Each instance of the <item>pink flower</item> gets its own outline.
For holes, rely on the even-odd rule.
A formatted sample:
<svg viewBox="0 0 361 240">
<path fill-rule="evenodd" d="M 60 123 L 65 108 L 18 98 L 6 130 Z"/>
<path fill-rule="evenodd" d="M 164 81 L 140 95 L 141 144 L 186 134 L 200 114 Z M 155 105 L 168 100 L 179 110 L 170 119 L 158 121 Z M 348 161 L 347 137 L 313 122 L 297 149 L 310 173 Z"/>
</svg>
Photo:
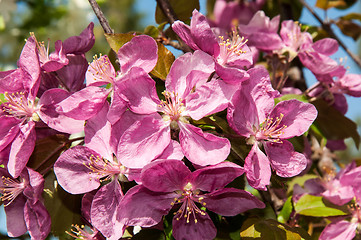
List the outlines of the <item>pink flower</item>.
<svg viewBox="0 0 361 240">
<path fill-rule="evenodd" d="M 29 231 L 31 238 L 42 240 L 48 236 L 51 227 L 50 216 L 42 202 L 41 194 L 42 194 L 44 186 L 44 179 L 40 174 L 29 168 L 25 168 L 21 173 L 19 178 L 13 178 L 8 175 L 5 169 L 0 168 L 0 174 L 1 178 L 0 183 L 0 190 L 2 195 L 0 200 L 4 202 L 8 233 L 10 237 L 17 237 L 22 235 Z"/>
<path fill-rule="evenodd" d="M 282 177 L 291 177 L 300 173 L 307 166 L 307 158 L 302 154 L 294 151 L 292 144 L 286 139 L 301 135 L 306 132 L 317 116 L 317 109 L 311 104 L 301 102 L 297 100 L 290 100 L 281 102 L 274 106 L 274 98 L 277 92 L 272 89 L 267 70 L 263 68 L 254 68 L 248 71 L 251 77 L 250 79 L 243 83 L 241 89 L 234 94 L 231 105 L 228 109 L 227 118 L 231 127 L 239 134 L 247 138 L 247 143 L 253 146 L 245 161 L 245 169 L 247 178 L 250 185 L 255 188 L 266 190 L 266 186 L 269 184 L 271 173 L 271 166 L 276 172 L 276 174 Z M 260 148 L 262 144 L 267 155 L 262 152 Z"/>
<path fill-rule="evenodd" d="M 166 160 L 162 161 L 156 161 L 148 165 L 142 170 L 141 177 L 142 184 L 132 188 L 126 193 L 119 209 L 119 214 L 118 218 L 127 225 L 139 225 L 143 227 L 149 227 L 155 225 L 175 206 L 180 206 L 173 219 L 173 235 L 175 239 L 213 239 L 216 235 L 216 229 L 211 219 L 203 208 L 204 207 L 211 211 L 224 216 L 233 216 L 253 208 L 262 208 L 266 206 L 251 194 L 243 190 L 228 188 L 224 188 L 225 186 L 243 173 L 243 169 L 239 166 L 229 162 L 225 162 L 191 172 L 181 161 L 171 160 Z"/>
<path fill-rule="evenodd" d="M 171 131 L 177 135 L 179 131 L 179 140 L 183 153 L 191 162 L 202 166 L 219 163 L 226 159 L 230 150 L 230 144 L 228 140 L 203 131 L 189 123 L 190 118 L 198 120 L 205 116 L 221 111 L 228 106 L 228 98 L 234 92 L 233 88 L 215 79 L 207 81 L 214 69 L 214 63 L 210 56 L 200 51 L 195 51 L 194 54 L 188 53 L 178 58 L 173 64 L 166 80 L 166 89 L 163 93 L 165 100 L 159 100 L 155 88 L 155 82 L 143 71 L 138 68 L 129 71 L 128 79 L 119 83 L 120 95 L 129 105 L 130 110 L 138 114 L 148 114 L 144 119 L 133 124 L 122 136 L 118 148 L 118 153 L 130 156 L 133 161 L 124 164 L 130 167 L 136 167 L 143 166 L 163 151 L 165 147 L 169 145 L 171 138 Z"/>
</svg>

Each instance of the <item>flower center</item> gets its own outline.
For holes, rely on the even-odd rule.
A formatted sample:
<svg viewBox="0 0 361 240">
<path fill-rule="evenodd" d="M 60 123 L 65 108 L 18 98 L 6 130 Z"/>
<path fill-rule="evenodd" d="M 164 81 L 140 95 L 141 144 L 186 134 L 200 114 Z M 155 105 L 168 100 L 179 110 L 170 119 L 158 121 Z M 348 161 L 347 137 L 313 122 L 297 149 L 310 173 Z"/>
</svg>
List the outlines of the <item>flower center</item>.
<svg viewBox="0 0 361 240">
<path fill-rule="evenodd" d="M 92 233 L 90 233 L 84 230 L 85 225 L 80 226 L 76 225 L 72 225 L 71 232 L 66 231 L 67 234 L 76 239 L 86 240 L 90 240 L 95 239 L 96 232 Z M 92 228 L 91 231 L 93 231 Z"/>
<path fill-rule="evenodd" d="M 35 121 L 40 121 L 39 117 L 36 112 L 37 110 L 34 103 L 28 99 L 24 92 L 18 92 L 9 94 L 8 92 L 5 92 L 4 95 L 6 101 L 2 104 L 2 111 L 13 117 L 15 117 L 19 119 L 27 118 L 29 120 L 31 119 Z"/>
<path fill-rule="evenodd" d="M 280 136 L 284 133 L 283 130 L 288 127 L 286 125 L 282 125 L 280 124 L 284 116 L 284 114 L 280 113 L 280 116 L 275 119 L 267 117 L 263 123 L 261 124 L 259 129 L 256 135 L 256 139 L 259 140 L 267 140 L 269 141 L 282 143 L 281 139 L 280 141 Z"/>
<path fill-rule="evenodd" d="M 352 203 L 349 205 L 347 205 L 348 210 L 352 213 L 352 217 L 351 221 L 354 222 L 361 222 L 361 209 L 360 205 L 356 202 L 357 203 Z"/>
<path fill-rule="evenodd" d="M 220 54 L 218 58 L 220 61 L 222 65 L 227 63 L 230 58 L 236 58 L 243 54 L 247 52 L 243 49 L 246 44 L 248 40 L 245 40 L 244 37 L 240 37 L 237 33 L 236 31 L 232 31 L 231 37 L 225 40 L 223 36 L 219 36 L 219 38 L 220 44 L 219 42 L 220 50 Z"/>
<path fill-rule="evenodd" d="M 6 206 L 10 205 L 15 198 L 20 194 L 22 193 L 26 186 L 25 187 L 25 182 L 20 182 L 14 179 L 12 179 L 8 177 L 2 176 L 2 184 L 0 181 L 0 190 L 2 194 L 2 195 L 0 198 L 1 201 L 5 202 L 4 206 Z"/>
<path fill-rule="evenodd" d="M 34 32 L 30 32 L 31 37 L 34 39 L 37 46 L 38 51 L 39 61 L 43 64 L 49 61 L 49 41 L 47 47 L 45 47 L 44 41 L 40 42 L 38 42 L 35 36 Z"/>
<path fill-rule="evenodd" d="M 101 182 L 111 180 L 114 176 L 118 176 L 119 180 L 124 180 L 122 179 L 126 176 L 122 176 L 126 173 L 127 169 L 125 166 L 123 166 L 115 161 L 113 162 L 98 156 L 91 155 L 89 159 L 89 161 L 83 162 L 83 165 L 88 168 L 91 172 L 96 173 L 96 179 Z M 91 178 L 88 180 L 92 180 Z"/>
<path fill-rule="evenodd" d="M 194 218 L 194 222 L 197 223 L 198 222 L 196 214 L 206 215 L 206 212 L 202 210 L 197 206 L 195 202 L 199 203 L 203 206 L 207 205 L 206 204 L 206 203 L 201 201 L 205 198 L 201 196 L 199 196 L 200 191 L 198 190 L 193 190 L 193 188 L 192 184 L 188 182 L 186 186 L 184 187 L 180 197 L 178 198 L 174 198 L 174 201 L 170 204 L 172 205 L 182 203 L 182 205 L 178 211 L 173 214 L 177 215 L 175 217 L 176 220 L 180 220 L 183 216 L 186 220 L 186 224 L 190 222 L 190 218 L 192 217 Z"/>
<path fill-rule="evenodd" d="M 158 106 L 161 112 L 164 113 L 163 119 L 166 121 L 171 121 L 171 126 L 172 128 L 176 128 L 177 123 L 176 122 L 180 120 L 186 122 L 188 122 L 184 116 L 182 114 L 185 110 L 186 109 L 183 103 L 181 98 L 179 98 L 177 93 L 165 91 L 161 93 L 165 96 L 165 100 L 161 100 L 161 104 Z"/>
<path fill-rule="evenodd" d="M 94 78 L 100 81 L 105 81 L 111 83 L 112 85 L 114 84 L 115 74 L 113 70 L 113 67 L 108 57 L 100 55 L 99 59 L 96 54 L 93 58 L 94 59 L 92 63 L 90 64 L 89 65 L 88 71 L 92 74 Z"/>
</svg>

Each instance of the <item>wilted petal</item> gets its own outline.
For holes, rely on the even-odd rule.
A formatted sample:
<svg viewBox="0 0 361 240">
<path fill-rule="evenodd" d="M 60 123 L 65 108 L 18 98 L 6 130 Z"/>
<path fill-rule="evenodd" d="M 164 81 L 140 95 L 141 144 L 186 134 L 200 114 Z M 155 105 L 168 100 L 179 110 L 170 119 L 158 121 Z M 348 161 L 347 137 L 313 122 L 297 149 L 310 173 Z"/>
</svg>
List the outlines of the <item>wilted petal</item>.
<svg viewBox="0 0 361 240">
<path fill-rule="evenodd" d="M 203 166 L 216 164 L 221 162 L 225 160 L 228 156 L 230 152 L 230 142 L 225 138 L 218 137 L 212 134 L 204 132 L 199 128 L 192 125 L 179 122 L 180 129 L 179 140 L 184 154 L 192 163 Z"/>
<path fill-rule="evenodd" d="M 269 161 L 265 154 L 258 148 L 257 141 L 253 146 L 247 157 L 246 156 L 244 168 L 246 172 L 247 179 L 249 184 L 254 188 L 262 190 L 267 190 L 266 186 L 270 184 L 271 170 Z"/>
<path fill-rule="evenodd" d="M 143 186 L 154 192 L 171 192 L 182 189 L 186 184 L 188 180 L 188 176 L 191 174 L 190 170 L 186 167 L 182 161 L 176 160 L 158 160 L 160 161 L 155 161 L 145 166 L 142 171 L 141 175 L 141 179 Z"/>
<path fill-rule="evenodd" d="M 240 213 L 242 213 L 248 210 L 256 208 L 264 208 L 265 204 L 259 200 L 254 196 L 248 192 L 243 190 L 231 188 L 226 188 L 207 194 L 202 202 L 206 203 L 204 206 L 209 210 L 223 216 L 234 216 Z"/>
<path fill-rule="evenodd" d="M 276 174 L 282 177 L 292 177 L 297 175 L 305 169 L 307 165 L 307 161 L 306 157 L 302 154 L 298 152 L 294 151 L 293 145 L 287 140 L 283 140 L 283 143 L 278 143 L 268 142 L 264 144 L 267 155 L 270 161 L 272 167 L 276 172 Z"/>
<path fill-rule="evenodd" d="M 236 164 L 229 162 L 221 162 L 221 163 L 196 170 L 192 174 L 191 182 L 194 187 L 203 191 L 212 192 L 216 190 L 224 187 L 231 182 L 236 178 L 240 176 L 244 173 L 244 169 L 240 166 Z"/>
<path fill-rule="evenodd" d="M 133 67 L 138 67 L 144 69 L 145 72 L 150 72 L 155 66 L 157 62 L 158 57 L 157 53 L 158 47 L 155 41 L 152 37 L 146 35 L 134 36 L 131 41 L 125 44 L 120 48 L 118 52 L 118 56 L 121 67 L 121 72 L 124 73 L 131 69 Z"/>
</svg>

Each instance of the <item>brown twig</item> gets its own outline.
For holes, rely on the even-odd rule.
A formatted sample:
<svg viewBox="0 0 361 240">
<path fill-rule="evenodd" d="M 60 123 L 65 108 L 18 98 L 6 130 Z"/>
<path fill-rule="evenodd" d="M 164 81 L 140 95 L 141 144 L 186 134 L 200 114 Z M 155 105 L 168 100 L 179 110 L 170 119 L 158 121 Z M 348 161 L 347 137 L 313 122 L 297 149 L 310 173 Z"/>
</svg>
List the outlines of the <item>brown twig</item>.
<svg viewBox="0 0 361 240">
<path fill-rule="evenodd" d="M 114 33 L 113 29 L 111 29 L 108 21 L 105 17 L 99 6 L 96 1 L 97 0 L 88 0 L 91 6 L 99 21 L 105 33 L 109 34 L 113 34 Z"/>
<path fill-rule="evenodd" d="M 304 0 L 299 0 L 303 6 L 305 6 L 309 11 L 320 23 L 322 27 L 330 36 L 331 37 L 335 39 L 339 44 L 348 54 L 361 69 L 361 62 L 360 58 L 350 51 L 346 46 L 335 34 L 331 28 L 331 27 L 329 23 L 325 23 L 315 12 Z"/>
</svg>

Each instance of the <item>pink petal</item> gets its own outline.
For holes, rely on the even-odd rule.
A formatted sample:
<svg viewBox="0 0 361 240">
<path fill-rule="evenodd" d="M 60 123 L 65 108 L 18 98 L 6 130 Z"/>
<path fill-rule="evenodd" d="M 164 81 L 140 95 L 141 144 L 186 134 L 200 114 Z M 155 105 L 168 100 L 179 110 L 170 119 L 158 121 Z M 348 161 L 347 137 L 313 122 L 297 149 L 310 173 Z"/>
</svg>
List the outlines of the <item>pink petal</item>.
<svg viewBox="0 0 361 240">
<path fill-rule="evenodd" d="M 330 224 L 325 227 L 321 234 L 319 238 L 319 240 L 327 240 L 331 239 L 336 240 L 352 240 L 356 235 L 356 229 L 358 225 L 358 223 L 353 223 L 343 220 L 341 221 L 335 222 Z"/>
<path fill-rule="evenodd" d="M 117 88 L 114 94 L 118 94 L 127 102 L 130 109 L 132 111 L 139 114 L 149 114 L 157 112 L 157 107 L 160 102 L 156 90 L 155 81 L 142 69 L 137 67 L 133 67 L 124 75 L 123 75 L 122 79 L 116 82 Z"/>
<path fill-rule="evenodd" d="M 163 216 L 166 215 L 173 206 L 171 204 L 176 196 L 180 197 L 174 193 L 155 193 L 149 190 L 142 185 L 138 185 L 128 190 L 123 199 L 119 207 L 117 219 L 121 219 L 125 225 L 134 226 L 150 227 L 155 225 L 161 221 Z"/>
<path fill-rule="evenodd" d="M 31 204 L 28 200 L 25 205 L 24 212 L 25 220 L 27 228 L 32 239 L 36 239 L 43 240 L 49 235 L 51 228 L 51 221 L 50 216 L 45 207 L 39 200 L 35 204 Z"/>
<path fill-rule="evenodd" d="M 185 156 L 193 163 L 202 166 L 211 165 L 219 163 L 225 160 L 228 156 L 230 152 L 230 142 L 225 138 L 218 137 L 212 134 L 204 132 L 200 129 L 190 124 L 186 124 L 178 121 L 180 128 L 179 140 L 183 151 Z"/>
<path fill-rule="evenodd" d="M 117 239 L 121 238 L 123 234 L 125 229 L 124 225 L 117 221 L 116 216 L 118 209 L 118 207 L 122 199 L 123 195 L 121 188 L 117 179 L 103 186 L 98 190 L 93 199 L 91 207 L 91 221 L 92 225 L 102 233 L 105 237 L 109 238 L 111 237 Z"/>
<path fill-rule="evenodd" d="M 100 111 L 103 106 L 106 99 L 109 94 L 109 90 L 108 89 L 91 86 L 89 86 L 71 95 L 67 98 L 57 104 L 57 109 L 62 112 L 66 116 L 72 118 L 76 120 L 86 120 L 90 118 Z"/>
<path fill-rule="evenodd" d="M 201 51 L 196 51 L 193 53 L 187 53 L 177 58 L 174 62 L 167 77 L 165 84 L 167 91 L 171 92 L 173 91 L 178 94 L 179 97 L 184 99 L 189 93 L 193 88 L 205 83 L 211 74 L 214 70 L 214 61 L 212 57 L 205 53 Z"/>
<path fill-rule="evenodd" d="M 18 177 L 25 167 L 34 149 L 35 145 L 36 136 L 35 131 L 35 124 L 32 120 L 26 124 L 21 126 L 17 136 L 14 139 L 11 148 L 8 165 L 8 171 L 14 178 Z"/>
<path fill-rule="evenodd" d="M 254 188 L 262 190 L 267 190 L 266 186 L 270 184 L 271 170 L 269 161 L 265 154 L 258 148 L 257 141 L 253 146 L 250 152 L 246 158 L 244 168 L 246 172 L 246 176 L 249 184 Z"/>
<path fill-rule="evenodd" d="M 20 128 L 20 126 L 21 120 L 17 119 L 18 118 L 9 117 L 5 115 L 6 116 L 0 116 L 0 151 L 7 147 L 9 143 L 13 142 L 12 141 L 16 136 Z"/>
<path fill-rule="evenodd" d="M 203 191 L 212 192 L 218 189 L 224 188 L 227 184 L 231 182 L 236 178 L 240 176 L 244 173 L 244 169 L 240 166 L 231 162 L 222 162 L 215 165 L 208 166 L 204 168 L 196 170 L 192 174 L 191 182 L 194 188 L 199 189 Z"/>
<path fill-rule="evenodd" d="M 24 209 L 26 201 L 26 199 L 23 195 L 19 195 L 11 204 L 5 207 L 4 208 L 6 216 L 6 222 L 8 235 L 11 237 L 17 237 L 22 235 L 26 233 L 27 229 L 24 218 Z"/>
<path fill-rule="evenodd" d="M 75 54 L 84 54 L 84 53 L 89 51 L 93 46 L 95 42 L 94 32 L 93 34 L 94 23 L 92 21 L 80 34 L 79 36 L 73 36 L 66 39 L 63 44 L 63 48 L 65 53 L 68 54 L 70 53 Z"/>
<path fill-rule="evenodd" d="M 140 121 L 136 122 L 131 126 L 124 133 L 120 139 L 117 152 L 117 157 L 120 162 L 124 165 L 129 168 L 142 168 L 153 160 L 163 152 L 165 148 L 169 145 L 170 141 L 170 129 L 161 118 L 154 118 L 153 116 L 149 116 Z"/>
<path fill-rule="evenodd" d="M 223 216 L 234 216 L 240 213 L 242 213 L 248 210 L 256 208 L 264 208 L 265 204 L 259 200 L 254 196 L 248 192 L 243 190 L 231 188 L 226 188 L 207 194 L 203 201 L 205 204 L 204 206 L 209 210 Z"/>
<path fill-rule="evenodd" d="M 286 126 L 282 131 L 280 138 L 285 139 L 291 138 L 295 136 L 299 136 L 306 132 L 309 128 L 317 116 L 317 110 L 312 104 L 301 102 L 297 100 L 293 99 L 294 100 L 283 101 L 277 104 L 271 113 L 270 112 L 269 118 L 273 118 L 274 120 L 282 115 L 282 119 L 278 126 Z"/>
<path fill-rule="evenodd" d="M 158 160 L 160 161 L 155 161 L 145 166 L 142 171 L 141 175 L 141 179 L 143 186 L 154 192 L 171 192 L 183 189 L 186 184 L 191 173 L 189 169 L 185 166 L 183 162 L 178 160 Z"/>
<path fill-rule="evenodd" d="M 41 97 L 39 101 L 39 105 L 41 105 L 40 110 L 38 113 L 42 121 L 46 123 L 50 127 L 58 131 L 67 133 L 71 134 L 76 133 L 83 131 L 84 127 L 84 120 L 76 120 L 68 117 L 64 115 L 56 110 L 56 104 L 67 98 L 71 94 L 66 91 L 62 89 L 50 89 L 44 93 Z"/>
<path fill-rule="evenodd" d="M 124 73 L 128 71 L 133 67 L 137 67 L 142 68 L 145 72 L 149 73 L 155 66 L 157 62 L 158 54 L 157 56 L 158 47 L 154 39 L 146 35 L 139 35 L 141 36 L 136 36 L 129 42 L 125 44 L 120 48 L 118 52 L 118 56 L 121 67 L 121 72 Z"/>
<path fill-rule="evenodd" d="M 106 159 L 111 160 L 113 159 L 113 154 L 115 151 L 115 145 L 112 149 L 111 140 L 111 126 L 110 122 L 108 122 L 106 117 L 109 109 L 109 105 L 106 101 L 101 111 L 96 115 L 87 121 L 84 131 L 85 135 L 84 141 L 87 147 L 93 150 L 99 154 Z"/>
<path fill-rule="evenodd" d="M 89 169 L 86 165 L 90 162 L 90 158 L 95 158 L 99 157 L 101 160 L 101 156 L 92 150 L 86 147 L 82 146 L 76 146 L 62 153 L 54 165 L 54 171 L 57 178 L 58 183 L 62 186 L 63 189 L 72 194 L 80 194 L 92 191 L 100 186 L 100 182 L 99 178 L 104 177 L 101 175 L 99 175 L 95 172 Z"/>
<path fill-rule="evenodd" d="M 184 158 L 184 154 L 183 153 L 180 145 L 177 141 L 171 140 L 169 145 L 168 146 L 163 152 L 159 157 L 158 155 L 158 159 L 172 159 L 181 160 Z"/>
<path fill-rule="evenodd" d="M 195 50 L 200 50 L 200 49 L 194 41 L 193 37 L 191 33 L 191 27 L 178 20 L 172 24 L 172 28 L 175 33 L 190 47 Z"/>
<path fill-rule="evenodd" d="M 337 52 L 339 46 L 337 41 L 335 39 L 329 38 L 325 38 L 315 42 L 312 46 L 315 51 L 325 55 L 329 56 Z"/>
<path fill-rule="evenodd" d="M 173 235 L 175 239 L 194 239 L 211 240 L 215 238 L 217 233 L 217 230 L 214 225 L 208 214 L 203 215 L 199 214 L 194 215 L 190 213 L 189 219 L 183 216 L 181 216 L 178 221 L 177 214 L 173 219 L 172 226 L 173 224 Z"/>
<path fill-rule="evenodd" d="M 302 154 L 295 151 L 292 144 L 288 140 L 283 140 L 283 142 L 281 143 L 266 142 L 265 147 L 266 152 L 269 159 L 272 167 L 276 172 L 276 174 L 282 177 L 292 177 L 297 175 L 305 169 L 307 165 L 307 161 L 306 157 Z"/>
<path fill-rule="evenodd" d="M 209 82 L 208 82 L 197 88 L 195 92 L 188 95 L 186 99 L 185 98 L 187 112 L 191 118 L 195 120 L 199 120 L 203 117 L 218 112 L 222 111 L 228 107 L 229 99 L 229 95 L 231 91 L 225 92 L 222 91 L 221 85 L 226 85 L 222 81 L 214 80 Z M 233 90 L 232 85 L 228 89 Z M 234 86 L 234 92 L 236 89 Z"/>
</svg>

